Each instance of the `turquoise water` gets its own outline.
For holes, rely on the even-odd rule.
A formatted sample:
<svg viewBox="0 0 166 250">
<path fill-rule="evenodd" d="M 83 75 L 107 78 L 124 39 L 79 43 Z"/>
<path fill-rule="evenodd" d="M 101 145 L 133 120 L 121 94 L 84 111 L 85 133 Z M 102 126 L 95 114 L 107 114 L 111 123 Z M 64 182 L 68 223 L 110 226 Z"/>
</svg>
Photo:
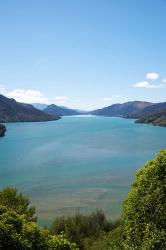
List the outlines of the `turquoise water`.
<svg viewBox="0 0 166 250">
<path fill-rule="evenodd" d="M 0 187 L 11 185 L 17 188 L 25 194 L 28 195 L 37 209 L 37 213 L 40 223 L 49 224 L 57 215 L 73 213 L 76 209 L 86 213 L 98 208 L 102 208 L 109 217 L 114 220 L 120 216 L 120 207 L 129 190 L 131 182 L 137 168 L 143 165 L 147 160 L 152 158 L 159 149 L 166 147 L 166 128 L 157 127 L 149 125 L 137 124 L 132 120 L 117 118 L 110 118 L 90 116 L 65 117 L 58 121 L 52 122 L 30 123 L 15 123 L 7 124 L 7 133 L 5 137 L 0 139 Z"/>
</svg>

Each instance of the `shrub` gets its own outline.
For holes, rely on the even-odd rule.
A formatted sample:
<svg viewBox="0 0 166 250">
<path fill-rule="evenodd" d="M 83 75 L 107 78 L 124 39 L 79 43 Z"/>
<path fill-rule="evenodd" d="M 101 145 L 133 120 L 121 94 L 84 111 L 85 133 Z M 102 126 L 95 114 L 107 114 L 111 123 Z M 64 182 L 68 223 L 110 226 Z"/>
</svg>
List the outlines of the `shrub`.
<svg viewBox="0 0 166 250">
<path fill-rule="evenodd" d="M 26 215 L 27 219 L 31 221 L 36 221 L 37 217 L 36 219 L 35 211 L 35 207 L 31 205 L 29 199 L 25 196 L 24 196 L 20 193 L 18 193 L 16 189 L 11 187 L 7 187 L 0 191 L 0 205 L 3 205 L 9 208 L 14 210 L 16 212 L 21 215 L 23 214 Z"/>
<path fill-rule="evenodd" d="M 104 214 L 101 210 L 97 210 L 97 211 L 89 215 L 85 215 L 81 214 L 78 211 L 75 215 L 71 216 L 62 216 L 58 218 L 56 218 L 51 227 L 51 232 L 58 234 L 62 232 L 64 232 L 66 236 L 70 239 L 70 241 L 76 242 L 80 249 L 88 249 L 89 247 L 96 238 L 103 232 L 108 232 L 113 226 L 106 218 Z"/>
<path fill-rule="evenodd" d="M 4 206 L 0 206 L 0 249 L 9 250 L 65 250 L 75 250 L 77 249 L 75 244 L 71 244 L 63 235 L 56 236 L 50 234 L 48 230 L 44 229 L 45 228 L 38 227 L 36 223 L 31 221 L 27 221 L 26 215 L 18 215 L 15 211 Z"/>
<path fill-rule="evenodd" d="M 148 250 L 155 249 L 160 250 L 166 249 L 166 150 L 162 150 L 157 156 L 154 160 L 148 162 L 143 169 L 139 170 L 137 174 L 134 182 L 132 186 L 132 189 L 124 203 L 123 210 L 124 231 L 126 236 L 125 245 L 126 249 L 144 249 Z"/>
</svg>

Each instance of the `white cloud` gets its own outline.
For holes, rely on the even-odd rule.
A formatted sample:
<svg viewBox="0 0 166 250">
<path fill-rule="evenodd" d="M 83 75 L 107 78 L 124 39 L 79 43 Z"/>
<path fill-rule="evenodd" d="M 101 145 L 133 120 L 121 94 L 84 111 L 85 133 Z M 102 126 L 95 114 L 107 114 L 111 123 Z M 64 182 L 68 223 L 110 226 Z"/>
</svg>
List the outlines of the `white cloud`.
<svg viewBox="0 0 166 250">
<path fill-rule="evenodd" d="M 152 73 L 147 73 L 146 77 L 149 81 L 145 80 L 145 81 L 138 82 L 133 85 L 133 87 L 138 88 L 154 89 L 158 89 L 165 88 L 166 86 L 166 79 L 164 79 L 163 78 L 162 83 L 157 83 L 153 84 L 155 83 L 152 84 L 150 81 L 157 80 L 159 78 L 159 74 L 154 72 L 150 72 Z"/>
<path fill-rule="evenodd" d="M 123 97 L 119 94 L 115 95 L 114 95 L 110 97 L 103 97 L 102 100 L 104 102 L 112 102 L 116 100 L 117 99 L 118 99 Z"/>
<path fill-rule="evenodd" d="M 39 91 L 35 90 L 25 90 L 19 89 L 15 89 L 10 92 L 4 94 L 9 98 L 13 98 L 19 102 L 28 103 L 46 103 L 46 104 L 48 103 L 48 99 L 44 96 L 44 94 Z"/>
<path fill-rule="evenodd" d="M 142 82 L 135 83 L 133 86 L 133 87 L 138 88 L 156 88 L 156 85 L 152 84 L 150 84 L 150 83 L 146 81 L 142 81 Z"/>
<path fill-rule="evenodd" d="M 58 105 L 61 104 L 65 104 L 69 99 L 69 97 L 65 96 L 55 96 L 55 98 L 51 100 L 52 99 L 49 99 L 41 92 L 37 90 L 33 90 L 31 89 L 27 90 L 19 89 L 15 89 L 9 92 L 7 92 L 5 88 L 1 85 L 0 86 L 0 94 L 2 94 L 8 97 L 9 98 L 14 98 L 16 101 L 24 103 L 38 103 L 47 104 L 54 103 Z"/>
<path fill-rule="evenodd" d="M 57 104 L 65 104 L 69 99 L 69 97 L 65 96 L 56 96 L 54 100 L 54 103 Z"/>
<path fill-rule="evenodd" d="M 149 80 L 157 80 L 159 78 L 159 74 L 154 72 L 149 72 L 151 73 L 147 73 L 146 78 Z"/>
<path fill-rule="evenodd" d="M 136 88 L 141 88 L 154 89 L 165 88 L 166 86 L 166 84 L 151 84 L 147 81 L 144 81 L 136 83 L 132 86 Z"/>
</svg>

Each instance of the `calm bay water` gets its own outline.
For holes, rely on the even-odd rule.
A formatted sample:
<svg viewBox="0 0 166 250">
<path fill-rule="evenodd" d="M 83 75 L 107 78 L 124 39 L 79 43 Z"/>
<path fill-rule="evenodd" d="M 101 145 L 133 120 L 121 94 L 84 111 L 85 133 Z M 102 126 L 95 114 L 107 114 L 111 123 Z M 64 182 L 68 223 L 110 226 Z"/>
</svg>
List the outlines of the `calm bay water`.
<svg viewBox="0 0 166 250">
<path fill-rule="evenodd" d="M 157 127 L 149 125 L 137 124 L 132 120 L 117 118 L 110 118 L 90 116 L 65 117 L 58 121 L 52 122 L 30 123 L 15 123 L 7 124 L 7 133 L 5 137 L 0 140 L 0 188 L 10 185 L 16 187 L 30 198 L 37 209 L 37 213 L 40 223 L 49 224 L 57 215 L 72 213 L 78 209 L 82 212 L 89 212 L 98 208 L 102 208 L 108 216 L 114 220 L 120 216 L 120 210 L 122 202 L 129 190 L 134 175 L 137 168 L 142 166 L 145 162 L 153 157 L 162 148 L 166 148 L 166 128 Z"/>
</svg>

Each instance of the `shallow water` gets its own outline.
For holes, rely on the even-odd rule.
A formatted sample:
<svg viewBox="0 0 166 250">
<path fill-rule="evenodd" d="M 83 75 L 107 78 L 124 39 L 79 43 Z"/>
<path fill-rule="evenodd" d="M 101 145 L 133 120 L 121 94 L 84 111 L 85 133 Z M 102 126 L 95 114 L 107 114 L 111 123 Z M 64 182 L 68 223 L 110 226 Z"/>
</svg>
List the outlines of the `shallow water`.
<svg viewBox="0 0 166 250">
<path fill-rule="evenodd" d="M 143 165 L 146 161 L 150 159 L 162 148 L 166 147 L 166 128 L 151 126 L 152 125 L 135 124 L 133 120 L 117 118 L 110 118 L 90 116 L 76 116 L 72 117 L 65 117 L 58 121 L 52 122 L 30 123 L 15 123 L 7 124 L 7 133 L 5 137 L 0 139 L 0 186 L 1 188 L 7 185 L 12 185 L 28 196 L 36 207 L 40 224 L 49 224 L 57 215 L 73 213 L 76 209 L 86 213 L 101 207 L 109 217 L 113 220 L 119 217 L 121 205 L 129 190 L 134 175 L 137 168 Z"/>
</svg>

